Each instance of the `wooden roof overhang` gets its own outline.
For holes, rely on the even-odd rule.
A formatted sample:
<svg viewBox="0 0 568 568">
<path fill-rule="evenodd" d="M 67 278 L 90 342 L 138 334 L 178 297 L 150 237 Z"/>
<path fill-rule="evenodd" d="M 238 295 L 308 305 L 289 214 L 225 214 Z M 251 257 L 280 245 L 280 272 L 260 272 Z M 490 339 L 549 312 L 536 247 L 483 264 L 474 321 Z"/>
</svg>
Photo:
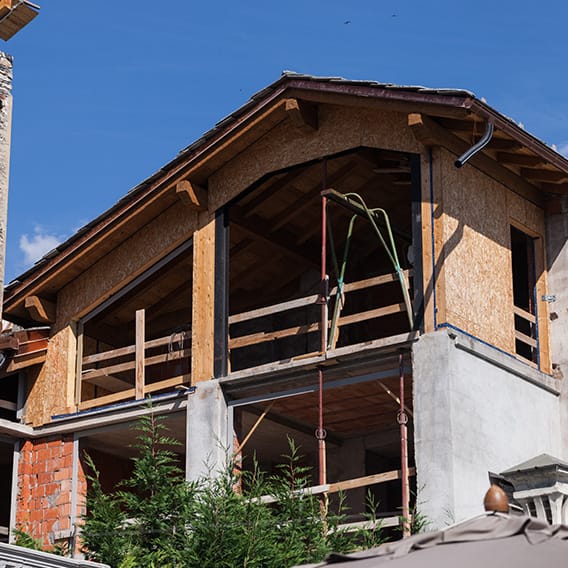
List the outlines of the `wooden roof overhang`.
<svg viewBox="0 0 568 568">
<path fill-rule="evenodd" d="M 291 120 L 301 128 L 317 128 L 317 104 L 331 104 L 372 108 L 408 113 L 409 125 L 419 140 L 427 144 L 443 145 L 458 155 L 482 135 L 484 121 L 493 120 L 495 132 L 490 144 L 481 152 L 471 159 L 471 163 L 519 190 L 530 200 L 542 204 L 545 193 L 568 193 L 568 161 L 563 157 L 467 91 L 416 87 L 405 87 L 369 82 L 284 74 L 279 80 L 253 96 L 249 102 L 219 123 L 201 138 L 180 152 L 178 156 L 149 178 L 133 189 L 112 207 L 44 257 L 30 269 L 5 288 L 4 317 L 20 324 L 33 322 L 25 305 L 26 298 L 37 296 L 53 300 L 59 290 L 119 244 L 177 201 L 176 187 L 179 182 L 184 181 L 206 188 L 209 176 L 284 120 Z"/>
</svg>

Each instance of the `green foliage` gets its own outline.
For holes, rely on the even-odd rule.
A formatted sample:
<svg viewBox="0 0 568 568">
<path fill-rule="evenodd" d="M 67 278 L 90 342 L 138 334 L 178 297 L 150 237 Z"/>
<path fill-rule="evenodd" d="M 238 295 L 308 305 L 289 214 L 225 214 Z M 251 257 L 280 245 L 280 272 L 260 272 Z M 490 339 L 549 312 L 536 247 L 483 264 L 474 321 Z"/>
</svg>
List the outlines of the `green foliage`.
<svg viewBox="0 0 568 568">
<path fill-rule="evenodd" d="M 254 464 L 253 471 L 235 475 L 232 463 L 221 472 L 213 472 L 206 478 L 194 484 L 187 484 L 170 448 L 176 443 L 164 435 L 164 426 L 160 418 L 151 415 L 140 420 L 137 447 L 140 455 L 133 460 L 133 472 L 113 494 L 104 494 L 93 460 L 87 459 L 92 470 L 87 497 L 87 511 L 82 536 L 88 558 L 106 563 L 115 568 L 153 567 L 160 568 L 191 567 L 208 568 L 283 568 L 304 563 L 321 561 L 329 551 L 347 552 L 366 544 L 375 545 L 382 540 L 380 523 L 373 523 L 370 531 L 345 532 L 340 526 L 345 520 L 343 495 L 330 513 L 326 500 L 302 490 L 312 485 L 310 470 L 301 465 L 301 456 L 293 441 L 289 441 L 290 449 L 276 475 L 267 476 Z M 260 497 L 268 495 L 273 497 L 270 503 Z M 376 521 L 375 508 L 370 516 Z"/>
<path fill-rule="evenodd" d="M 26 548 L 40 551 L 44 549 L 41 539 L 36 539 L 24 531 L 20 529 L 15 529 L 14 531 L 15 539 L 14 544 Z"/>
</svg>

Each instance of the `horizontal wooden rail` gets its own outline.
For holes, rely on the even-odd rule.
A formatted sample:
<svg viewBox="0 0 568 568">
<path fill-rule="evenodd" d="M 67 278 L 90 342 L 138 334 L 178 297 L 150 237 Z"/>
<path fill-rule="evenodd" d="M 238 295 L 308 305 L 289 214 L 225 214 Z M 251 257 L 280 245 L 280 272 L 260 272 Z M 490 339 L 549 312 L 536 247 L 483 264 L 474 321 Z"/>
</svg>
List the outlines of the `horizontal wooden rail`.
<svg viewBox="0 0 568 568">
<path fill-rule="evenodd" d="M 294 491 L 293 494 L 298 496 L 305 495 L 313 495 L 337 493 L 354 489 L 401 479 L 402 475 L 401 470 L 394 470 L 385 472 L 333 483 L 310 487 Z M 277 498 L 271 495 L 261 496 L 262 502 L 269 503 L 278 502 Z M 415 468 L 409 468 L 409 476 L 415 476 Z"/>
<path fill-rule="evenodd" d="M 96 398 L 81 402 L 79 405 L 79 410 L 84 410 L 92 408 L 116 403 L 125 400 L 134 399 L 135 395 L 135 388 L 133 387 L 122 391 L 101 396 Z M 153 383 L 145 385 L 144 394 L 149 394 L 161 390 L 175 388 L 175 387 L 190 383 L 191 378 L 191 374 L 183 374 Z"/>
<path fill-rule="evenodd" d="M 537 345 L 537 340 L 526 335 L 519 331 L 515 330 L 515 337 L 517 340 L 534 348 L 536 348 L 538 344 Z"/>
<path fill-rule="evenodd" d="M 230 325 L 263 317 L 270 315 L 303 307 L 317 304 L 321 297 L 320 293 L 308 296 L 273 305 L 230 316 L 229 321 Z M 390 273 L 343 285 L 343 294 L 385 284 L 398 281 L 398 277 L 397 273 Z M 413 274 L 413 270 L 403 270 L 404 278 L 410 278 Z M 333 287 L 329 296 L 333 296 L 337 294 L 337 287 Z"/>
<path fill-rule="evenodd" d="M 536 322 L 536 317 L 532 314 L 517 306 L 513 306 L 514 314 L 528 321 L 533 324 L 537 323 Z"/>
<path fill-rule="evenodd" d="M 83 357 L 83 364 L 93 363 L 130 355 L 135 353 L 135 345 L 132 345 L 115 349 Z M 184 336 L 181 340 L 176 337 L 178 334 L 172 334 L 172 335 L 147 341 L 144 344 L 145 349 L 150 349 L 175 343 L 188 341 L 192 338 L 188 335 Z"/>
<path fill-rule="evenodd" d="M 134 360 L 123 363 L 95 369 L 86 369 L 82 371 L 83 379 L 88 381 L 98 377 L 113 375 L 117 373 L 129 371 L 134 369 L 136 362 Z M 188 349 L 178 350 L 172 352 L 144 358 L 144 363 L 146 367 L 168 362 L 189 357 L 191 354 L 191 350 L 189 347 Z"/>
</svg>

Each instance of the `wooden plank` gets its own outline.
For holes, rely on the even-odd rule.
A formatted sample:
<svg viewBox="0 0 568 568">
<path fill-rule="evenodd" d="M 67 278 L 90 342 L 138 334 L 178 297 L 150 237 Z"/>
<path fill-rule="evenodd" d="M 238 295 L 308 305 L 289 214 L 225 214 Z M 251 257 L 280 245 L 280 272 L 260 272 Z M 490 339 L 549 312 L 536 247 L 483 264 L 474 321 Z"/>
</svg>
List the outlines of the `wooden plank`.
<svg viewBox="0 0 568 568">
<path fill-rule="evenodd" d="M 56 321 L 56 305 L 52 302 L 43 299 L 38 296 L 32 295 L 25 298 L 24 304 L 29 313 L 31 318 L 35 321 L 43 323 L 51 324 Z"/>
<path fill-rule="evenodd" d="M 291 336 L 310 333 L 318 330 L 320 326 L 319 322 L 292 327 L 282 330 L 266 332 L 260 332 L 240 337 L 229 339 L 229 348 L 235 349 L 268 341 L 280 339 Z M 337 326 L 348 325 L 405 311 L 405 303 L 399 303 L 339 318 Z"/>
<path fill-rule="evenodd" d="M 515 153 L 505 152 L 497 152 L 496 156 L 498 161 L 508 164 L 523 166 L 535 166 L 544 164 L 545 160 L 541 157 L 536 155 L 530 154 Z"/>
<path fill-rule="evenodd" d="M 12 0 L 0 0 L 0 18 L 2 18 L 6 16 L 10 11 L 12 6 Z"/>
<path fill-rule="evenodd" d="M 521 168 L 521 175 L 527 179 L 535 181 L 539 181 L 553 183 L 560 183 L 568 181 L 568 173 L 564 172 L 540 169 L 525 168 Z"/>
<path fill-rule="evenodd" d="M 44 363 L 46 359 L 47 348 L 29 353 L 14 356 L 6 368 L 6 372 L 7 374 L 26 368 L 30 366 L 37 365 Z"/>
<path fill-rule="evenodd" d="M 97 398 L 81 402 L 78 406 L 79 410 L 85 410 L 99 406 L 103 406 L 134 398 L 135 394 L 135 387 L 127 390 L 102 396 Z"/>
<path fill-rule="evenodd" d="M 194 233 L 194 249 L 192 301 L 192 357 L 191 368 L 192 384 L 213 378 L 214 346 L 215 294 L 215 221 L 211 220 L 203 227 Z"/>
<path fill-rule="evenodd" d="M 311 324 L 305 324 L 300 326 L 296 326 L 282 330 L 269 332 L 261 332 L 240 337 L 229 339 L 229 349 L 235 349 L 247 346 L 296 335 L 300 335 L 313 332 L 318 330 L 320 326 L 319 321 Z"/>
<path fill-rule="evenodd" d="M 374 485 L 396 480 L 401 478 L 401 470 L 390 471 L 333 483 L 314 486 L 298 490 L 292 492 L 295 496 L 310 495 L 316 495 L 334 493 L 342 491 Z M 278 501 L 273 495 L 267 495 L 260 498 L 263 503 L 274 503 Z M 415 468 L 409 468 L 409 476 L 415 476 Z"/>
<path fill-rule="evenodd" d="M 83 365 L 103 361 L 115 358 L 121 357 L 135 353 L 135 345 L 124 347 L 95 354 L 83 357 Z M 172 335 L 147 341 L 144 343 L 145 350 L 167 345 L 171 342 Z M 184 335 L 183 340 L 190 339 L 191 336 Z M 180 334 L 172 334 L 176 336 Z M 180 332 L 185 334 L 187 332 Z"/>
<path fill-rule="evenodd" d="M 83 357 L 83 365 L 89 364 L 116 358 L 121 357 L 135 353 L 135 345 L 124 347 L 103 352 Z"/>
<path fill-rule="evenodd" d="M 434 321 L 433 266 L 433 262 L 434 252 L 433 247 L 434 243 L 433 238 L 433 207 L 431 189 L 430 152 L 428 150 L 421 152 L 421 161 L 420 165 L 421 173 L 421 214 L 422 232 L 421 236 L 422 242 L 422 271 L 424 298 L 424 311 L 423 315 L 424 325 L 424 331 L 428 333 L 435 330 Z"/>
<path fill-rule="evenodd" d="M 396 273 L 390 273 L 388 274 L 382 275 L 359 281 L 351 283 L 345 284 L 343 290 L 344 293 L 359 290 L 392 282 L 398 282 L 398 277 Z M 402 270 L 406 280 L 413 276 L 413 270 Z M 334 287 L 331 292 L 332 296 L 337 293 L 336 287 Z"/>
<path fill-rule="evenodd" d="M 174 388 L 181 385 L 185 384 L 189 384 L 191 381 L 191 374 L 182 374 L 168 379 L 162 380 L 158 382 L 149 384 L 145 386 L 145 393 L 150 394 L 154 392 L 168 388 Z"/>
<path fill-rule="evenodd" d="M 515 330 L 515 337 L 517 340 L 522 342 L 535 348 L 537 347 L 537 341 L 534 339 L 526 335 L 519 331 Z"/>
<path fill-rule="evenodd" d="M 135 379 L 136 399 L 140 399 L 144 398 L 145 372 L 145 309 L 136 310 L 135 321 Z"/>
<path fill-rule="evenodd" d="M 384 316 L 402 312 L 406 310 L 404 302 L 383 307 L 363 312 L 341 317 L 338 322 L 338 326 L 348 325 L 359 322 L 382 317 Z"/>
<path fill-rule="evenodd" d="M 230 316 L 229 323 L 233 324 L 258 318 L 273 314 L 316 304 L 321 296 L 317 294 L 277 304 L 243 313 Z M 344 285 L 343 292 L 346 293 L 372 287 L 387 283 L 399 281 L 396 273 L 393 273 L 370 278 L 356 282 L 350 283 Z M 413 270 L 404 270 L 403 273 L 407 279 L 413 275 Z M 337 286 L 330 291 L 330 296 L 337 294 Z"/>
<path fill-rule="evenodd" d="M 176 193 L 182 202 L 190 208 L 196 211 L 203 211 L 207 210 L 208 205 L 208 191 L 197 184 L 192 182 L 189 180 L 181 180 L 176 185 Z"/>
<path fill-rule="evenodd" d="M 102 396 L 97 398 L 82 402 L 79 405 L 79 410 L 83 410 L 111 404 L 126 400 L 133 399 L 135 395 L 135 388 L 131 388 L 124 391 Z M 149 394 L 156 391 L 168 388 L 174 388 L 182 384 L 186 384 L 190 382 L 190 375 L 181 375 L 155 383 L 150 384 L 145 386 L 145 393 Z"/>
<path fill-rule="evenodd" d="M 536 323 L 536 319 L 534 315 L 528 312 L 517 306 L 513 306 L 513 310 L 515 314 L 532 323 Z"/>
<path fill-rule="evenodd" d="M 0 409 L 2 409 L 10 411 L 17 411 L 17 404 L 6 400 L 0 399 Z"/>
<path fill-rule="evenodd" d="M 115 392 L 121 392 L 127 389 L 132 389 L 132 383 L 118 377 L 111 375 L 98 375 L 91 377 L 87 373 L 83 375 L 82 381 L 85 383 L 91 384 L 102 388 L 107 391 L 114 393 Z"/>
<path fill-rule="evenodd" d="M 300 298 L 266 307 L 253 310 L 234 315 L 229 317 L 229 324 L 233 324 L 258 318 L 267 316 L 276 313 L 278 313 L 316 304 L 320 298 L 320 294 Z"/>
<path fill-rule="evenodd" d="M 318 128 L 318 116 L 317 105 L 301 101 L 297 99 L 285 99 L 285 110 L 287 115 L 294 126 L 307 133 L 314 133 Z"/>
</svg>

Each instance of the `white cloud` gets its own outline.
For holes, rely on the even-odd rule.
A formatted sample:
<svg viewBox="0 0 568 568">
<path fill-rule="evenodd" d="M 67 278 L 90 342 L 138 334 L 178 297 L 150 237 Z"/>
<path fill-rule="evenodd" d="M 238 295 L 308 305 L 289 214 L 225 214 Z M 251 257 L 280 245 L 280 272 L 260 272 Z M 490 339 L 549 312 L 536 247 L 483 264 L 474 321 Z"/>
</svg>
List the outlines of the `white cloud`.
<svg viewBox="0 0 568 568">
<path fill-rule="evenodd" d="M 556 148 L 557 152 L 568 158 L 568 142 L 562 142 L 564 143 L 560 143 Z"/>
<path fill-rule="evenodd" d="M 24 262 L 26 265 L 30 265 L 34 263 L 59 244 L 64 240 L 62 237 L 48 233 L 42 226 L 36 226 L 34 229 L 34 233 L 31 237 L 27 234 L 21 235 L 19 242 L 19 248 L 24 254 Z"/>
</svg>

